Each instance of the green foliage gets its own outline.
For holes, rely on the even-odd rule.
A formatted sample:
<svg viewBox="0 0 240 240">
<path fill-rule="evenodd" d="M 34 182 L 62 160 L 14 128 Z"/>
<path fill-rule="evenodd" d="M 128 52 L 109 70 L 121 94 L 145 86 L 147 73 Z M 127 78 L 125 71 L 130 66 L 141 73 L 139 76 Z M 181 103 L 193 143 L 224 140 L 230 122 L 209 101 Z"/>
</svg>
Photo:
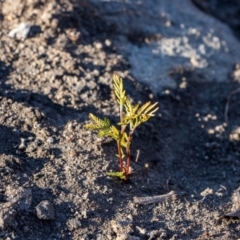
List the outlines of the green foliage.
<svg viewBox="0 0 240 240">
<path fill-rule="evenodd" d="M 151 102 L 148 102 L 141 106 L 139 105 L 132 105 L 130 101 L 126 96 L 126 92 L 123 86 L 123 80 L 117 74 L 113 74 L 113 85 L 117 103 L 119 104 L 119 108 L 120 122 L 118 123 L 119 129 L 113 125 L 112 126 L 107 118 L 101 119 L 91 113 L 90 112 L 89 117 L 92 123 L 85 125 L 85 128 L 97 131 L 99 137 L 105 137 L 109 136 L 116 140 L 118 152 L 117 157 L 119 158 L 120 166 L 120 172 L 113 172 L 109 173 L 109 176 L 116 177 L 126 180 L 130 172 L 130 149 L 131 141 L 133 133 L 138 126 L 143 123 L 147 121 L 152 117 L 153 117 L 158 109 L 157 105 L 158 103 L 151 104 Z M 129 125 L 129 131 L 127 134 L 126 129 Z M 126 152 L 127 161 L 124 161 L 125 157 Z"/>
<path fill-rule="evenodd" d="M 130 130 L 135 130 L 137 126 L 138 126 L 142 123 L 148 121 L 152 116 L 153 118 L 154 114 L 158 109 L 159 108 L 155 108 L 158 103 L 152 104 L 149 102 L 145 103 L 144 105 L 140 107 L 139 105 L 132 106 L 129 100 L 127 100 L 124 106 L 125 108 L 126 114 L 123 119 L 122 123 L 119 124 L 124 125 L 130 124 Z"/>
<path fill-rule="evenodd" d="M 108 176 L 112 177 L 116 177 L 123 180 L 126 180 L 126 177 L 125 172 L 110 172 L 109 171 Z"/>
<path fill-rule="evenodd" d="M 114 92 L 116 96 L 116 99 L 119 105 L 124 105 L 127 99 L 126 96 L 126 92 L 123 88 L 123 82 L 121 78 L 115 73 L 114 72 L 113 77 Z"/>
<path fill-rule="evenodd" d="M 101 137 L 108 136 L 111 126 L 110 125 L 110 121 L 106 118 L 103 119 L 103 120 L 90 113 L 89 116 L 89 117 L 92 121 L 94 123 L 90 124 L 86 124 L 85 127 L 85 128 L 93 130 L 97 130 L 98 132 L 98 136 Z"/>
</svg>

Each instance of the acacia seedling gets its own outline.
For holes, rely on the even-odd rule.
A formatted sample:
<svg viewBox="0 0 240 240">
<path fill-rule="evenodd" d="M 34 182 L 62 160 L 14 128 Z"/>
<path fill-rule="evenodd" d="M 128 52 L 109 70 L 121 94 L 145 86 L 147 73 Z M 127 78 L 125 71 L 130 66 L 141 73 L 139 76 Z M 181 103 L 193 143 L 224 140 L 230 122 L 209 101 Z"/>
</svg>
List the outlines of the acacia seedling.
<svg viewBox="0 0 240 240">
<path fill-rule="evenodd" d="M 90 112 L 89 117 L 92 123 L 86 124 L 84 128 L 97 131 L 99 137 L 110 137 L 116 140 L 117 146 L 117 156 L 119 160 L 119 172 L 111 172 L 107 175 L 115 177 L 126 180 L 130 173 L 130 148 L 133 135 L 134 132 L 139 125 L 147 121 L 152 117 L 153 117 L 158 109 L 157 102 L 153 104 L 149 101 L 141 106 L 138 104 L 134 106 L 126 96 L 126 91 L 124 90 L 123 81 L 117 74 L 113 74 L 113 83 L 114 91 L 119 108 L 119 114 L 120 120 L 117 125 L 117 127 L 111 124 L 107 118 L 101 119 Z"/>
</svg>

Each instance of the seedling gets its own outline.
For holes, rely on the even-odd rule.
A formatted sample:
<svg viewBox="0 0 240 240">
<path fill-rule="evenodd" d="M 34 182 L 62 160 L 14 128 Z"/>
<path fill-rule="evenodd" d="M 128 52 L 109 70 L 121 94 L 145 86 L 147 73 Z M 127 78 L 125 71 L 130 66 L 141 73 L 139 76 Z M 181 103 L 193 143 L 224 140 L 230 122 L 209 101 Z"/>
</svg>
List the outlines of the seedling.
<svg viewBox="0 0 240 240">
<path fill-rule="evenodd" d="M 99 137 L 106 137 L 108 136 L 116 140 L 117 144 L 117 156 L 119 160 L 120 170 L 119 172 L 110 172 L 108 176 L 117 177 L 126 180 L 130 172 L 130 150 L 131 142 L 135 129 L 141 124 L 147 121 L 152 117 L 155 116 L 155 112 L 158 110 L 157 103 L 151 104 L 151 102 L 148 102 L 141 106 L 137 104 L 138 105 L 132 105 L 130 101 L 127 97 L 123 85 L 123 80 L 117 74 L 113 74 L 113 83 L 114 91 L 119 108 L 119 113 L 120 121 L 117 126 L 111 125 L 109 120 L 107 118 L 101 119 L 91 113 L 90 112 L 89 117 L 92 123 L 85 125 L 85 128 L 97 131 Z"/>
</svg>

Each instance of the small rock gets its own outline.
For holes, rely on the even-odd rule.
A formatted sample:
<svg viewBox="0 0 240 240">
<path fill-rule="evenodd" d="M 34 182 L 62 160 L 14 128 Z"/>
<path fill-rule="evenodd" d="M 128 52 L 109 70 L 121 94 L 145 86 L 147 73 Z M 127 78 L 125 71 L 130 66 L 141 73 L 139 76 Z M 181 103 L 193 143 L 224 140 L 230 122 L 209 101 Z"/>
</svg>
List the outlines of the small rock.
<svg viewBox="0 0 240 240">
<path fill-rule="evenodd" d="M 73 122 L 69 122 L 67 126 L 68 131 L 71 131 L 69 132 L 73 131 Z"/>
<path fill-rule="evenodd" d="M 55 219 L 55 214 L 53 205 L 49 200 L 46 200 L 42 201 L 37 205 L 36 210 L 37 216 L 39 219 L 46 220 L 51 220 Z"/>
<path fill-rule="evenodd" d="M 52 18 L 51 25 L 52 28 L 57 28 L 57 27 L 59 24 L 59 20 L 55 18 L 53 20 Z"/>
<path fill-rule="evenodd" d="M 98 50 L 102 49 L 102 43 L 99 42 L 95 42 L 94 45 Z"/>
<path fill-rule="evenodd" d="M 234 70 L 233 76 L 236 81 L 240 81 L 240 69 L 239 69 L 235 71 Z"/>
<path fill-rule="evenodd" d="M 240 140 L 239 135 L 240 134 L 235 133 L 231 133 L 230 136 L 230 140 L 233 141 L 239 141 Z"/>
<path fill-rule="evenodd" d="M 109 47 L 109 45 L 110 47 L 112 43 L 111 42 L 111 41 L 108 39 L 105 40 L 105 45 Z"/>
<path fill-rule="evenodd" d="M 15 28 L 10 31 L 8 35 L 9 37 L 24 41 L 28 36 L 31 29 L 31 25 L 27 23 L 22 23 L 20 24 Z"/>
<path fill-rule="evenodd" d="M 20 138 L 21 143 L 20 144 L 18 148 L 19 150 L 23 150 L 26 149 L 27 145 L 26 144 L 26 139 L 22 138 Z"/>
<path fill-rule="evenodd" d="M 209 128 L 208 133 L 212 135 L 213 134 L 215 133 L 214 129 L 210 129 Z"/>
<path fill-rule="evenodd" d="M 145 235 L 147 231 L 145 231 L 147 230 L 138 226 L 136 226 L 136 228 L 139 232 L 140 234 Z"/>
<path fill-rule="evenodd" d="M 54 138 L 53 137 L 49 137 L 48 136 L 47 141 L 49 144 L 53 144 L 54 142 Z"/>
<path fill-rule="evenodd" d="M 238 127 L 234 129 L 230 134 L 230 140 L 233 141 L 240 141 L 240 127 Z"/>
<path fill-rule="evenodd" d="M 200 196 L 206 197 L 206 196 L 214 193 L 213 189 L 209 188 L 207 188 L 199 194 L 202 195 Z"/>
</svg>

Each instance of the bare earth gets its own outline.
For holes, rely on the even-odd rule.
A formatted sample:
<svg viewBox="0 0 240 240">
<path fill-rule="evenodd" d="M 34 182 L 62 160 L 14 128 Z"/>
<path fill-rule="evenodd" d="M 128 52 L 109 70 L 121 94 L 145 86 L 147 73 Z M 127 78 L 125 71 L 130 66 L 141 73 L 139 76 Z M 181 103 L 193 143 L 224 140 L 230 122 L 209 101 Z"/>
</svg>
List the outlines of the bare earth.
<svg viewBox="0 0 240 240">
<path fill-rule="evenodd" d="M 238 88 L 240 75 L 237 63 L 227 67 L 231 70 L 225 81 L 209 81 L 193 69 L 185 68 L 173 69 L 171 76 L 176 88 L 164 88 L 155 93 L 146 83 L 141 83 L 131 73 L 131 65 L 127 56 L 119 51 L 119 33 L 115 23 L 107 20 L 99 14 L 98 9 L 91 1 L 63 0 L 59 1 L 23 0 L 9 1 L 0 1 L 0 239 L 8 240 L 13 239 L 51 240 L 55 239 L 94 240 L 130 239 L 134 240 L 175 239 L 240 239 L 239 213 L 228 214 L 239 209 L 240 196 L 238 191 L 240 180 L 240 93 L 236 92 L 230 99 L 227 115 L 224 114 L 229 94 Z M 124 84 L 131 99 L 135 102 L 143 103 L 147 101 L 158 102 L 160 109 L 155 118 L 139 128 L 134 136 L 132 147 L 132 164 L 133 172 L 128 182 L 110 178 L 106 174 L 111 170 L 118 170 L 115 142 L 110 139 L 99 139 L 95 134 L 83 128 L 90 112 L 100 116 L 106 116 L 115 124 L 118 119 L 118 110 L 112 90 L 112 72 L 118 72 L 125 80 Z M 9 32 L 23 22 L 31 23 L 31 31 L 25 40 L 10 37 Z M 136 32 L 130 36 L 125 36 L 131 44 L 135 44 L 140 48 L 147 44 L 144 35 Z M 164 198 L 155 203 L 141 204 L 136 202 L 136 198 L 149 197 L 162 194 Z M 127 8 L 125 14 L 131 16 L 133 10 Z M 159 37 L 155 36 L 150 41 L 154 41 Z M 171 197 L 164 197 L 169 192 Z"/>
</svg>

